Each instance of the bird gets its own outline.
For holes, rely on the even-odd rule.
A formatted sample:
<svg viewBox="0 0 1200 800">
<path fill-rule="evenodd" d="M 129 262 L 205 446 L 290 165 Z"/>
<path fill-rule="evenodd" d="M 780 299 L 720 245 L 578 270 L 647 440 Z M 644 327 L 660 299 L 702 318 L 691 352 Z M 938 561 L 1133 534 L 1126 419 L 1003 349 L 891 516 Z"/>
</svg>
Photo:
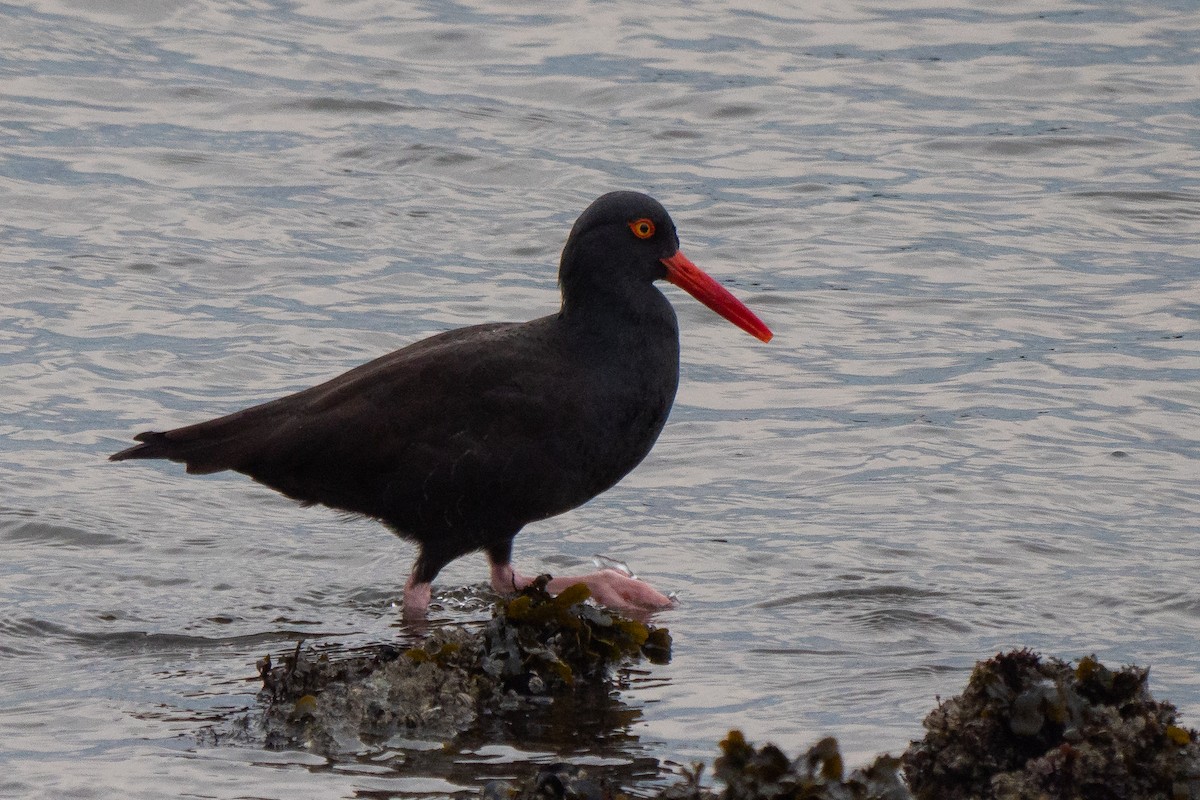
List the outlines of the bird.
<svg viewBox="0 0 1200 800">
<path fill-rule="evenodd" d="M 664 278 L 764 343 L 774 335 L 756 315 L 682 253 L 675 224 L 658 200 L 637 191 L 615 191 L 599 196 L 577 219 L 562 250 L 558 278 L 562 302 L 558 312 L 529 321 L 480 324 L 437 333 L 308 389 L 197 424 L 135 435 L 136 445 L 110 455 L 109 460 L 164 459 L 185 464 L 188 474 L 236 471 L 295 500 L 376 519 L 400 537 L 416 544 L 417 554 L 404 588 L 402 616 L 407 620 L 425 619 L 437 573 L 452 560 L 480 550 L 487 555 L 493 589 L 508 596 L 534 581 L 512 567 L 513 539 L 525 525 L 577 508 L 616 484 L 645 458 L 664 427 L 678 387 L 680 350 L 677 314 L 655 282 Z M 605 568 L 584 575 L 554 577 L 546 587 L 552 594 L 584 582 L 596 602 L 620 610 L 651 611 L 671 606 L 672 599 L 641 580 L 615 569 Z"/>
</svg>

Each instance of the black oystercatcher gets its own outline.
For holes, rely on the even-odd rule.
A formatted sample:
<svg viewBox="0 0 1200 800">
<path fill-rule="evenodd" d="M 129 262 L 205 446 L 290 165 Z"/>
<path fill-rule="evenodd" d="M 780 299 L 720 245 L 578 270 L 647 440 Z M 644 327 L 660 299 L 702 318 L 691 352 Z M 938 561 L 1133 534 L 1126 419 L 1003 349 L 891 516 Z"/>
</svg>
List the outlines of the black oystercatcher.
<svg viewBox="0 0 1200 800">
<path fill-rule="evenodd" d="M 296 500 L 374 517 L 420 548 L 404 596 L 405 617 L 423 617 L 430 599 L 431 583 L 442 567 L 459 556 L 482 549 L 490 560 L 492 586 L 506 594 L 531 582 L 510 566 L 512 541 L 523 526 L 579 506 L 615 484 L 645 458 L 665 424 L 678 384 L 679 343 L 676 313 L 653 282 L 665 278 L 764 343 L 773 334 L 751 311 L 681 254 L 674 224 L 657 200 L 636 192 L 614 192 L 600 197 L 577 219 L 562 253 L 559 276 L 563 305 L 558 313 L 523 323 L 491 323 L 453 330 L 422 340 L 310 389 L 200 424 L 135 436 L 140 444 L 112 455 L 111 460 L 163 458 L 186 464 L 189 474 L 236 470 Z M 669 599 L 641 581 L 609 568 L 586 575 L 554 579 L 551 592 L 584 581 L 600 603 L 623 608 L 665 608 Z"/>
</svg>

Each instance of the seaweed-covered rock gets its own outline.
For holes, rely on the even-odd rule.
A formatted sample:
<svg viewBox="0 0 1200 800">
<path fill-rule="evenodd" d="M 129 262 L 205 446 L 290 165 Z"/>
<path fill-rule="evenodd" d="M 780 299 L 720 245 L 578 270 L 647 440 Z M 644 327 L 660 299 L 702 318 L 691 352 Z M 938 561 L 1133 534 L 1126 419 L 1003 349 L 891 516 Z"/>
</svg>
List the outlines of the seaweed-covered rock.
<svg viewBox="0 0 1200 800">
<path fill-rule="evenodd" d="M 1179 724 L 1172 704 L 1155 701 L 1147 688 L 1149 670 L 1130 666 L 1112 671 L 1090 656 L 1074 665 L 1021 649 L 978 662 L 962 694 L 939 704 L 924 721 L 928 733 L 898 760 L 885 755 L 847 776 L 836 739 L 824 738 L 794 760 L 770 743 L 756 748 L 736 729 L 723 740 L 713 771 L 718 788 L 704 786 L 700 765 L 666 788 L 638 785 L 655 771 L 655 762 L 621 773 L 613 768 L 564 764 L 547 765 L 523 780 L 493 780 L 483 792 L 484 800 L 624 800 L 622 785 L 664 800 L 1151 800 L 1200 800 L 1200 734 Z M 400 739 L 449 739 L 464 731 L 483 742 L 500 732 L 524 740 L 531 729 L 553 719 L 553 741 L 580 734 L 591 716 L 607 718 L 613 710 L 596 699 L 613 697 L 608 679 L 615 665 L 640 656 L 660 663 L 670 657 L 668 633 L 586 605 L 587 588 L 577 587 L 551 598 L 542 581 L 497 607 L 494 618 L 473 632 L 451 627 L 436 630 L 419 646 L 407 650 L 384 645 L 366 654 L 338 658 L 294 652 L 275 665 L 267 658 L 261 666 L 268 747 L 301 747 L 330 756 L 354 753 Z"/>
<path fill-rule="evenodd" d="M 264 687 L 260 696 L 265 706 L 262 721 L 268 748 L 304 748 L 325 755 L 354 752 L 398 736 L 404 738 L 447 739 L 471 727 L 482 713 L 498 713 L 547 703 L 551 697 L 604 684 L 616 665 L 641 656 L 659 664 L 669 660 L 671 640 L 668 631 L 605 612 L 587 603 L 588 587 L 578 584 L 553 597 L 545 591 L 546 575 L 512 599 L 498 604 L 493 618 L 475 633 L 452 627 L 435 630 L 421 645 L 405 650 L 385 644 L 366 653 L 335 658 L 303 652 L 299 646 L 276 666 L 268 656 L 258 664 Z"/>
<path fill-rule="evenodd" d="M 962 695 L 943 702 L 924 720 L 928 735 L 908 748 L 901 762 L 908 782 L 916 798 L 1006 800 L 1200 800 L 1200 751 L 1196 731 L 1180 727 L 1172 704 L 1154 701 L 1147 687 L 1148 670 L 1130 666 L 1114 671 L 1103 666 L 1092 656 L 1081 659 L 1077 666 L 1055 659 L 1044 659 L 1029 650 L 1001 654 L 977 664 Z"/>
</svg>

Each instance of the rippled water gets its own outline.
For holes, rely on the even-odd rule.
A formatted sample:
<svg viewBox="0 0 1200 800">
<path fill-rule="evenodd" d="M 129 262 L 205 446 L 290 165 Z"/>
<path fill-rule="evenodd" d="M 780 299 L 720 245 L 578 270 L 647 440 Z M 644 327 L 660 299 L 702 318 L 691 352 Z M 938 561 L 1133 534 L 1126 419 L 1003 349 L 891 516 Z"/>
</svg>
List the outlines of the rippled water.
<svg viewBox="0 0 1200 800">
<path fill-rule="evenodd" d="M 1152 665 L 1152 688 L 1200 724 L 1200 546 L 1200 135 L 1200 14 L 1191 2 L 715 4 L 578 3 L 532 12 L 520 4 L 109 2 L 0 5 L 0 385 L 0 795 L 279 797 L 454 793 L 521 761 L 585 757 L 635 772 L 710 757 L 728 726 L 795 750 L 835 733 L 853 760 L 904 747 L 937 697 L 956 693 L 975 659 L 1012 646 Z M 572 569 L 603 551 L 682 599 L 658 619 L 676 635 L 675 661 L 636 679 L 624 696 L 628 716 L 607 741 L 460 742 L 437 759 L 413 751 L 374 766 L 197 742 L 197 733 L 253 705 L 255 659 L 306 636 L 348 646 L 398 637 L 396 607 L 412 551 L 375 524 L 293 504 L 237 476 L 186 477 L 176 465 L 105 462 L 137 430 L 196 421 L 299 388 L 435 331 L 488 320 L 528 318 L 554 309 L 556 257 L 574 216 L 595 196 L 614 187 L 649 190 L 672 210 L 688 254 L 745 299 L 778 333 L 770 346 L 754 341 L 669 287 L 684 328 L 684 380 L 671 422 L 648 461 L 616 489 L 574 513 L 527 528 L 516 547 L 526 568 Z M 476 619 L 483 560 L 455 563 L 438 582 L 448 620 Z"/>
</svg>

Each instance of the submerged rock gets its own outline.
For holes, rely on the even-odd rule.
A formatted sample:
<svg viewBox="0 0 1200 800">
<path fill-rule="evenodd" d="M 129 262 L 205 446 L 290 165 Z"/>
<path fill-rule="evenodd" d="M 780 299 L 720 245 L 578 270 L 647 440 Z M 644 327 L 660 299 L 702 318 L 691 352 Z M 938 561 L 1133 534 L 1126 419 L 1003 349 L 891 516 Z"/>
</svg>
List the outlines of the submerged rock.
<svg viewBox="0 0 1200 800">
<path fill-rule="evenodd" d="M 607 778 L 592 776 L 587 768 L 566 763 L 555 763 L 542 768 L 528 780 L 519 785 L 506 781 L 492 781 L 485 786 L 481 794 L 482 800 L 628 800 L 628 796 L 621 792 Z"/>
<path fill-rule="evenodd" d="M 887 755 L 879 756 L 868 768 L 855 770 L 847 777 L 837 740 L 832 737 L 823 738 L 795 760 L 790 760 L 772 743 L 756 749 L 746 741 L 740 731 L 734 730 L 720 744 L 722 754 L 714 763 L 714 775 L 725 784 L 725 790 L 715 797 L 725 800 L 907 800 L 911 797 L 901 780 L 898 771 L 899 761 Z"/>
<path fill-rule="evenodd" d="M 910 746 L 901 760 L 907 781 L 917 799 L 1050 800 L 1200 800 L 1200 748 L 1195 731 L 1180 726 L 1173 705 L 1153 700 L 1147 686 L 1148 670 L 1131 666 L 1111 671 L 1089 655 L 1075 666 L 1022 649 L 999 655 L 977 664 L 962 695 L 941 703 L 925 720 L 926 737 Z"/>
<path fill-rule="evenodd" d="M 385 644 L 365 653 L 334 658 L 305 652 L 299 647 L 276 666 L 269 656 L 258 664 L 264 687 L 260 697 L 265 707 L 261 720 L 267 748 L 304 749 L 326 756 L 357 752 L 396 739 L 446 740 L 474 726 L 481 715 L 547 705 L 551 698 L 605 684 L 615 666 L 640 656 L 659 664 L 669 660 L 671 641 L 668 631 L 614 615 L 587 604 L 588 588 L 578 584 L 553 597 L 546 592 L 543 577 L 511 600 L 498 604 L 493 618 L 476 632 L 449 627 L 433 631 L 421 645 L 406 650 Z"/>
<path fill-rule="evenodd" d="M 733 730 L 721 744 L 722 755 L 714 763 L 715 776 L 726 786 L 721 792 L 704 786 L 702 764 L 684 773 L 683 780 L 658 791 L 657 800 L 912 800 L 899 775 L 898 760 L 882 755 L 867 769 L 854 771 L 849 777 L 843 777 L 843 764 L 837 742 L 832 738 L 823 739 L 796 760 L 790 760 L 772 743 L 755 749 L 738 730 Z M 556 764 L 544 768 L 522 783 L 492 782 L 483 791 L 483 800 L 617 800 L 628 797 L 602 774 L 594 774 L 586 768 L 567 764 Z"/>
</svg>

